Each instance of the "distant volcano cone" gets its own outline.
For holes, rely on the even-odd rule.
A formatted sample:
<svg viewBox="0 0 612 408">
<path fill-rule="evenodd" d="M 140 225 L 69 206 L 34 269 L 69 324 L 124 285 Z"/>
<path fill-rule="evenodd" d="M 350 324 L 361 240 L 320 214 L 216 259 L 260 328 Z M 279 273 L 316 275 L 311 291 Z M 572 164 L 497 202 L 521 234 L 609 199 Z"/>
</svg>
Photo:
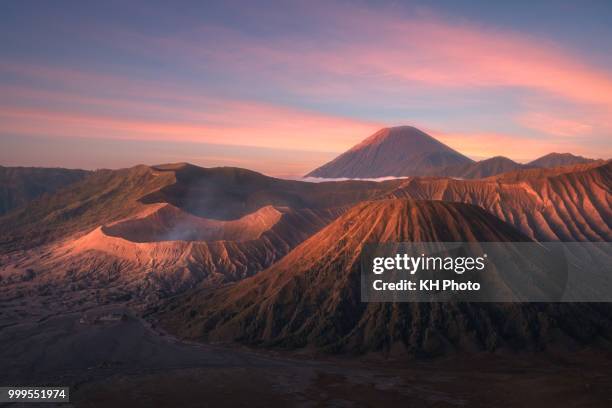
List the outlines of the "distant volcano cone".
<svg viewBox="0 0 612 408">
<path fill-rule="evenodd" d="M 446 167 L 471 163 L 473 161 L 418 129 L 410 126 L 401 126 L 382 129 L 330 162 L 316 169 L 307 175 L 311 177 L 332 178 L 372 178 L 390 176 L 407 176 L 430 175 Z"/>
</svg>

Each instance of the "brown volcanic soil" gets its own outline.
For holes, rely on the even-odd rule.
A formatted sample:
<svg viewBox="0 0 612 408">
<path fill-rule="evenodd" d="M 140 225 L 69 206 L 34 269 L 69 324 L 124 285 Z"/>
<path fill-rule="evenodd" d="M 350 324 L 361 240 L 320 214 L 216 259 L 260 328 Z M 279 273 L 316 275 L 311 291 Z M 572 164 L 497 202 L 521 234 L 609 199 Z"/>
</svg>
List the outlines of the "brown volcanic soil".
<svg viewBox="0 0 612 408">
<path fill-rule="evenodd" d="M 255 223 L 262 216 L 273 217 L 275 222 L 264 229 L 259 225 L 248 231 L 243 228 L 246 221 L 228 222 L 234 226 L 227 230 L 215 230 L 218 235 L 234 234 L 235 240 L 214 239 L 197 241 L 169 240 L 155 241 L 152 236 L 137 235 L 130 238 L 148 238 L 140 242 L 106 234 L 106 228 L 118 234 L 122 229 L 113 230 L 113 225 L 121 226 L 141 220 L 148 222 L 150 217 L 155 217 L 155 212 L 95 230 L 78 238 L 65 240 L 34 251 L 9 255 L 5 265 L 0 271 L 4 285 L 0 285 L 0 295 L 11 297 L 10 293 L 34 293 L 42 287 L 48 290 L 68 285 L 83 289 L 102 290 L 103 297 L 127 300 L 134 297 L 150 302 L 197 285 L 211 286 L 248 277 L 267 267 L 284 256 L 291 249 L 326 225 L 340 214 L 341 210 L 293 210 L 265 207 L 253 216 L 246 216 L 248 223 Z M 141 229 L 127 230 L 128 234 L 142 234 Z M 222 238 L 213 236 L 213 229 L 201 233 L 208 234 L 208 238 Z"/>
<path fill-rule="evenodd" d="M 507 182 L 532 181 L 539 179 L 556 176 L 563 174 L 586 171 L 605 165 L 610 161 L 598 160 L 586 163 L 574 164 L 548 168 L 538 167 L 530 167 L 515 171 L 504 173 L 489 178 L 501 182 Z"/>
<path fill-rule="evenodd" d="M 29 248 L 73 235 L 78 235 L 89 232 L 98 227 L 134 217 L 149 210 L 148 204 L 170 204 L 184 212 L 200 217 L 224 221 L 236 220 L 253 213 L 266 206 L 285 207 L 296 209 L 325 209 L 350 206 L 360 201 L 373 198 L 397 185 L 399 181 L 390 181 L 385 183 L 350 181 L 335 183 L 310 183 L 276 179 L 248 170 L 233 168 L 215 168 L 207 169 L 187 164 L 174 164 L 154 167 L 142 166 L 118 170 L 103 170 L 95 172 L 88 178 L 72 185 L 58 193 L 35 200 L 28 205 L 0 218 L 0 250 L 4 252 Z"/>
<path fill-rule="evenodd" d="M 3 251 L 27 248 L 74 234 L 82 234 L 100 226 L 131 218 L 148 210 L 146 204 L 171 204 L 182 212 L 209 219 L 224 221 L 237 220 L 266 206 L 285 207 L 296 209 L 324 209 L 350 206 L 360 201 L 382 197 L 392 192 L 393 196 L 466 202 L 481 206 L 534 238 L 542 240 L 560 239 L 567 240 L 610 240 L 610 175 L 612 162 L 599 162 L 552 169 L 532 169 L 509 173 L 486 180 L 465 181 L 434 178 L 414 178 L 407 180 L 393 180 L 380 183 L 359 181 L 331 182 L 317 184 L 275 179 L 248 170 L 229 168 L 206 169 L 184 164 L 150 167 L 142 166 L 116 171 L 99 171 L 61 192 L 35 201 L 22 209 L 0 218 L 0 247 Z M 162 210 L 158 215 L 166 220 L 179 218 L 183 215 L 161 215 L 172 210 Z"/>
<path fill-rule="evenodd" d="M 212 346 L 180 341 L 153 329 L 127 311 L 127 318 L 118 321 L 96 322 L 93 317 L 121 311 L 121 307 L 80 310 L 34 319 L 16 318 L 12 325 L 2 326 L 0 337 L 0 383 L 29 386 L 36 384 L 70 386 L 71 407 L 226 406 L 270 407 L 275 406 L 345 406 L 364 407 L 381 406 L 450 407 L 523 407 L 527 406 L 606 407 L 612 399 L 610 385 L 612 362 L 611 356 L 600 353 L 577 353 L 563 356 L 533 355 L 500 356 L 489 354 L 461 356 L 456 358 L 406 362 L 372 356 L 368 359 L 349 359 L 326 356 L 313 357 L 286 353 L 256 353 L 250 350 Z"/>
<path fill-rule="evenodd" d="M 81 183 L 0 221 L 1 241 L 11 232 L 13 248 L 63 238 L 50 245 L 0 256 L 0 378 L 23 378 L 22 384 L 49 383 L 73 385 L 76 406 L 150 406 L 156 403 L 205 401 L 213 405 L 232 404 L 263 406 L 274 404 L 372 406 L 380 403 L 425 406 L 607 406 L 611 400 L 609 356 L 563 353 L 551 363 L 548 352 L 498 359 L 504 350 L 576 349 L 586 344 L 610 349 L 610 311 L 607 305 L 578 305 L 360 304 L 351 266 L 355 241 L 332 236 L 302 243 L 314 252 L 290 255 L 261 274 L 225 288 L 215 294 L 201 289 L 176 298 L 162 313 L 165 324 L 188 337 L 241 341 L 246 343 L 354 352 L 381 350 L 390 359 L 356 368 L 334 361 L 328 364 L 296 359 L 261 359 L 246 353 L 174 341 L 144 333 L 134 320 L 88 326 L 80 323 L 77 311 L 94 310 L 102 303 L 124 303 L 133 295 L 156 298 L 190 287 L 200 279 L 207 283 L 238 280 L 264 268 L 343 212 L 347 204 L 388 194 L 449 197 L 501 209 L 507 220 L 528 220 L 514 223 L 526 234 L 543 239 L 560 236 L 532 226 L 530 213 L 546 219 L 546 225 L 560 225 L 554 214 L 582 214 L 564 234 L 571 239 L 610 236 L 610 167 L 596 165 L 575 174 L 559 171 L 517 174 L 513 180 L 452 181 L 445 185 L 439 178 L 379 183 L 323 183 L 317 187 L 265 178 L 253 189 L 245 189 L 243 175 L 253 173 L 236 169 L 194 169 L 190 166 L 179 165 L 157 169 L 141 166 L 129 170 L 96 172 L 97 183 Z M 424 203 L 391 219 L 412 226 L 399 228 L 383 219 L 384 211 L 364 212 L 359 224 L 345 216 L 340 233 L 363 236 L 440 238 L 473 236 L 478 239 L 526 239 L 522 234 L 480 210 L 455 204 Z M 232 241 L 160 241 L 159 231 L 177 225 L 169 219 L 199 217 L 206 222 L 236 222 L 268 206 L 283 214 L 277 222 L 267 224 L 256 239 Z M 218 179 L 197 194 L 219 191 L 223 200 L 190 204 L 189 187 L 198 185 L 196 178 L 186 184 L 175 176 L 183 170 Z M 104 229 L 144 218 L 145 242 L 129 241 L 135 236 L 109 236 Z M 393 355 L 447 355 L 457 351 L 469 351 L 455 359 L 393 364 Z M 179 210 L 171 216 L 160 215 L 157 224 L 154 212 L 172 205 Z M 495 350 L 501 353 L 470 354 L 474 350 Z M 174 184 L 179 194 L 169 196 L 167 187 Z M 138 199 L 154 195 L 151 206 Z M 229 202 L 231 211 L 213 211 Z M 247 228 L 250 239 L 261 231 Z M 357 360 L 343 361 L 352 366 Z"/>
<path fill-rule="evenodd" d="M 153 211 L 142 216 L 118 222 L 103 228 L 105 234 L 116 237 L 121 237 L 134 242 L 179 241 L 219 241 L 223 240 L 241 242 L 257 239 L 266 231 L 270 230 L 281 218 L 283 213 L 274 207 L 270 206 L 263 207 L 252 213 L 235 220 L 225 221 L 204 218 L 189 214 L 169 204 L 162 204 L 158 206 L 153 205 Z"/>
<path fill-rule="evenodd" d="M 515 177 L 502 176 L 484 180 L 455 180 L 443 178 L 415 178 L 405 182 L 391 193 L 392 197 L 405 197 L 426 200 L 438 200 L 468 203 L 478 205 L 532 238 L 541 241 L 612 241 L 612 161 L 593 167 L 589 165 L 579 165 L 578 171 L 571 172 L 568 168 L 545 170 L 524 170 L 532 176 L 525 179 L 520 171 Z"/>
<path fill-rule="evenodd" d="M 237 341 L 249 344 L 293 348 L 312 347 L 339 352 L 357 352 L 384 351 L 390 353 L 431 356 L 461 351 L 512 349 L 539 350 L 552 343 L 571 348 L 584 342 L 601 341 L 609 346 L 612 336 L 611 307 L 603 305 L 579 305 L 431 303 L 360 303 L 359 258 L 363 244 L 370 242 L 443 241 L 528 241 L 527 237 L 478 207 L 467 204 L 393 199 L 360 204 L 299 246 L 272 267 L 249 279 L 210 292 L 198 290 L 175 299 L 157 314 L 163 325 L 184 337 L 212 341 Z"/>
</svg>

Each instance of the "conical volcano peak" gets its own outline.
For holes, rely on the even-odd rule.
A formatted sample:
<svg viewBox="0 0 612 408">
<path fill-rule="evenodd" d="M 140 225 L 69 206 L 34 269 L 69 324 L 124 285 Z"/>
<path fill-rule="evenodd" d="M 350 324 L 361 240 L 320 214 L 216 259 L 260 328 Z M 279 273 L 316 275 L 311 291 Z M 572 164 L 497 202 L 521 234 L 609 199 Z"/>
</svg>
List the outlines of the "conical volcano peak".
<svg viewBox="0 0 612 408">
<path fill-rule="evenodd" d="M 369 146 L 392 143 L 405 145 L 411 143 L 415 144 L 409 147 L 413 148 L 418 147 L 426 150 L 429 148 L 439 148 L 439 146 L 444 146 L 443 144 L 431 136 L 417 128 L 412 126 L 398 126 L 394 127 L 389 127 L 381 129 L 358 144 L 352 147 L 349 151 L 357 150 Z"/>
<path fill-rule="evenodd" d="M 466 164 L 473 161 L 422 131 L 412 126 L 399 126 L 381 129 L 330 162 L 307 175 L 312 177 L 333 178 L 347 177 L 352 178 L 369 178 L 393 176 L 407 176 L 430 175 L 447 166 Z"/>
</svg>

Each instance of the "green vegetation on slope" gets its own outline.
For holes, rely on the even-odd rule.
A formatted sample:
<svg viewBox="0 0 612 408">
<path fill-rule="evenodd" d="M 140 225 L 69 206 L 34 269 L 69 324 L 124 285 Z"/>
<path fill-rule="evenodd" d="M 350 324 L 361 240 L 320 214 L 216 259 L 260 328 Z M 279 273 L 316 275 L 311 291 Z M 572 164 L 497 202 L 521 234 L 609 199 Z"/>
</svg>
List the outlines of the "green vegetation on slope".
<svg viewBox="0 0 612 408">
<path fill-rule="evenodd" d="M 71 184 L 81 180 L 87 176 L 92 172 L 76 169 L 50 168 L 26 167 L 8 167 L 0 166 L 0 216 L 25 205 L 29 202 L 47 193 L 52 193 Z"/>
<path fill-rule="evenodd" d="M 52 195 L 45 195 L 34 200 L 24 207 L 16 210 L 0 218 L 0 249 L 5 250 L 13 250 L 30 248 L 73 233 L 86 232 L 100 225 L 126 217 L 140 209 L 143 204 L 138 201 L 139 198 L 174 182 L 174 172 L 159 173 L 146 166 L 141 165 L 129 169 L 113 170 L 97 170 L 88 177 Z"/>
</svg>

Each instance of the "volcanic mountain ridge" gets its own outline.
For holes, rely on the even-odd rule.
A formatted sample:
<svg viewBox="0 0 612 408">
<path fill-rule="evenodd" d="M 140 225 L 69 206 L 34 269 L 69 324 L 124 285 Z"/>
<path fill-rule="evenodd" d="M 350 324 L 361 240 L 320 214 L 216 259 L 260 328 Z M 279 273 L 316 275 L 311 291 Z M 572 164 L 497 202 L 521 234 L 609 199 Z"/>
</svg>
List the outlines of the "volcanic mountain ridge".
<svg viewBox="0 0 612 408">
<path fill-rule="evenodd" d="M 353 204 L 388 191 L 388 183 L 361 182 L 323 183 L 316 184 L 275 179 L 248 170 L 227 168 L 206 169 L 184 164 L 149 167 L 142 166 L 116 171 L 102 171 L 64 191 L 45 200 L 36 200 L 21 210 L 0 218 L 0 227 L 9 234 L 1 234 L 5 253 L 1 259 L 0 277 L 4 284 L 16 283 L 26 291 L 35 286 L 60 287 L 67 281 L 84 288 L 99 287 L 152 299 L 182 291 L 197 284 L 208 286 L 244 278 L 260 271 L 284 256 L 290 249 L 325 226 Z M 29 244 L 35 248 L 26 250 Z"/>
<path fill-rule="evenodd" d="M 16 208 L 22 207 L 27 203 L 45 194 L 52 193 L 71 184 L 81 180 L 91 174 L 89 171 L 72 169 L 54 168 L 22 167 L 8 167 L 0 166 L 0 216 Z"/>
<path fill-rule="evenodd" d="M 164 327 L 186 338 L 209 341 L 238 342 L 253 345 L 292 348 L 312 347 L 328 351 L 354 353 L 376 352 L 395 353 L 413 356 L 432 356 L 460 352 L 504 350 L 539 350 L 550 347 L 572 348 L 599 341 L 609 344 L 612 339 L 612 309 L 607 305 L 454 303 L 361 303 L 359 257 L 364 244 L 377 242 L 438 241 L 519 242 L 530 241 L 525 235 L 477 206 L 459 203 L 391 199 L 360 203 L 324 229 L 298 246 L 279 262 L 255 276 L 213 291 L 197 290 L 179 297 L 157 312 L 156 316 Z"/>
<path fill-rule="evenodd" d="M 594 161 L 593 159 L 589 159 L 581 156 L 574 155 L 570 153 L 555 153 L 553 152 L 527 163 L 528 166 L 537 167 L 549 168 L 561 166 L 590 163 Z"/>
<path fill-rule="evenodd" d="M 27 293 L 37 286 L 64 286 L 67 281 L 80 287 L 109 287 L 132 296 L 163 297 L 197 285 L 214 286 L 251 276 L 275 263 L 301 242 L 324 227 L 350 207 L 362 201 L 386 198 L 403 198 L 464 202 L 480 206 L 534 240 L 611 241 L 611 207 L 612 163 L 587 164 L 551 169 L 524 170 L 484 180 L 455 180 L 433 177 L 392 180 L 380 183 L 360 181 L 309 183 L 274 179 L 247 170 L 226 168 L 204 169 L 188 165 L 147 167 L 143 166 L 117 171 L 100 171 L 64 190 L 0 218 L 0 229 L 4 248 L 0 261 L 0 276 L 5 285 L 13 282 Z"/>
</svg>

